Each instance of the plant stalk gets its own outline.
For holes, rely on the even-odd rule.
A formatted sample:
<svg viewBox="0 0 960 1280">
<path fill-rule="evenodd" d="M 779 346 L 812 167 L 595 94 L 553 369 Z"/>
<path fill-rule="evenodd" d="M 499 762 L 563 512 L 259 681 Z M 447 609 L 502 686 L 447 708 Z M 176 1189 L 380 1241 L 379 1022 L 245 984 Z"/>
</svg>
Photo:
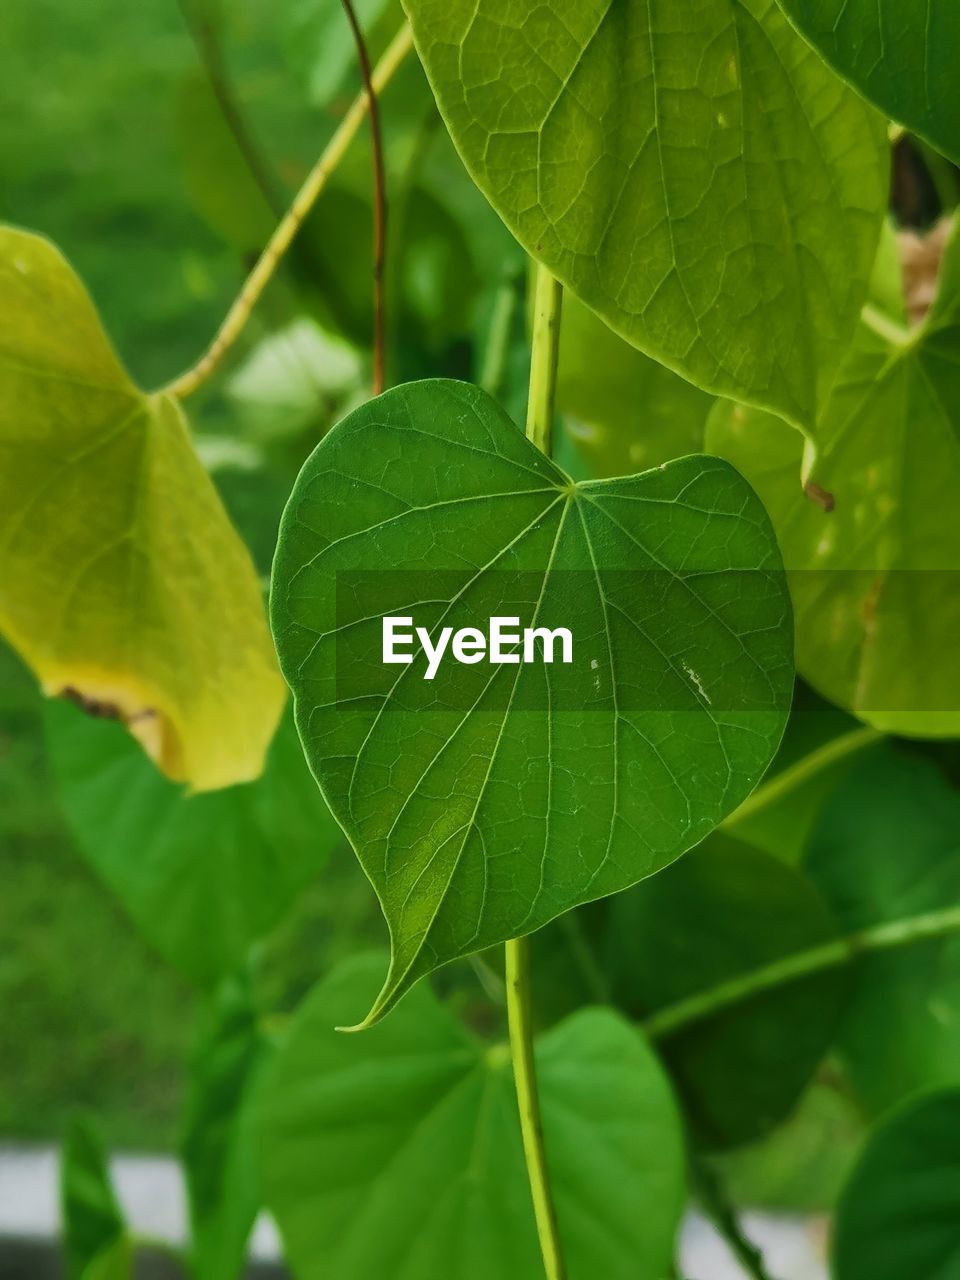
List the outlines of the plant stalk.
<svg viewBox="0 0 960 1280">
<path fill-rule="evenodd" d="M 526 938 L 516 938 L 505 943 L 505 979 L 510 1048 L 518 1102 L 524 1154 L 546 1280 L 567 1280 L 547 1167 L 536 1074 L 531 999 L 529 944 Z M 537 266 L 537 273 L 526 435 L 535 445 L 550 456 L 562 288 L 542 264 Z"/>
<path fill-rule="evenodd" d="M 547 1280 L 565 1280 L 566 1275 L 546 1161 L 535 1066 L 531 1005 L 529 947 L 528 938 L 518 938 L 505 943 L 507 1009 L 510 1045 L 519 1110 L 524 1153 L 534 1210 L 536 1226 Z"/>
<path fill-rule="evenodd" d="M 786 983 L 847 963 L 865 953 L 890 949 L 946 935 L 960 931 L 960 904 L 906 918 L 875 925 L 804 951 L 785 956 L 765 966 L 734 978 L 668 1006 L 653 1014 L 643 1022 L 643 1028 L 651 1039 L 660 1039 L 742 1001 Z"/>
<path fill-rule="evenodd" d="M 310 172 L 235 300 L 209 348 L 196 364 L 163 389 L 166 393 L 182 399 L 196 391 L 216 369 L 245 326 L 251 313 L 312 207 L 355 137 L 370 108 L 371 99 L 365 89 L 353 102 L 317 163 Z M 390 81 L 413 47 L 412 34 L 408 24 L 403 25 L 371 74 L 374 101 Z"/>
<path fill-rule="evenodd" d="M 371 137 L 374 218 L 373 237 L 373 364 L 372 391 L 375 396 L 381 394 L 384 388 L 385 346 L 385 313 L 384 290 L 386 247 L 386 226 L 387 210 L 385 168 L 378 102 L 366 44 L 351 0 L 341 0 L 355 42 L 362 79 L 368 103 Z"/>
<path fill-rule="evenodd" d="M 559 345 L 562 296 L 562 286 L 543 265 L 538 265 L 536 273 L 529 391 L 526 430 L 527 437 L 547 456 L 551 455 L 556 379 Z"/>
</svg>

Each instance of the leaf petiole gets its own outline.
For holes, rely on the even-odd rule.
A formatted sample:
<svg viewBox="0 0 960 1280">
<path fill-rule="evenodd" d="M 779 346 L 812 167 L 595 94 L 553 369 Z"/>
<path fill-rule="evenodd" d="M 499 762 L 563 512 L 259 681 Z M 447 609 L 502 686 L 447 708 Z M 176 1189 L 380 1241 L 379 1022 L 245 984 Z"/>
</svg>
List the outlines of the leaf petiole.
<svg viewBox="0 0 960 1280">
<path fill-rule="evenodd" d="M 527 938 L 516 938 L 505 943 L 505 974 L 509 1040 L 519 1109 L 522 1140 L 539 1241 L 547 1280 L 565 1280 L 566 1274 L 547 1167 L 536 1076 L 531 1006 L 529 945 Z M 526 435 L 537 447 L 550 456 L 562 297 L 562 286 L 543 265 L 537 265 Z"/>
<path fill-rule="evenodd" d="M 370 108 L 370 99 L 365 89 L 353 102 L 317 163 L 307 177 L 238 294 L 207 351 L 193 366 L 164 388 L 165 393 L 182 399 L 194 393 L 214 372 L 245 326 L 253 309 L 327 182 L 351 144 Z M 370 76 L 375 98 L 384 89 L 412 49 L 412 35 L 408 24 L 404 24 L 390 44 Z"/>
</svg>

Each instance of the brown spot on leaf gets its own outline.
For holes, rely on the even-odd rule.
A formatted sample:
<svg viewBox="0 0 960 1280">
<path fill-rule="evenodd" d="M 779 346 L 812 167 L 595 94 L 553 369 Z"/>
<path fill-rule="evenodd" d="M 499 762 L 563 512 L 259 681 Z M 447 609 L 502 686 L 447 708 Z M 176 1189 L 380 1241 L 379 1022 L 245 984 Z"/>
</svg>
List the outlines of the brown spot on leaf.
<svg viewBox="0 0 960 1280">
<path fill-rule="evenodd" d="M 834 495 L 812 480 L 807 482 L 803 485 L 803 490 L 806 497 L 820 507 L 826 513 L 832 513 L 836 506 Z"/>
</svg>

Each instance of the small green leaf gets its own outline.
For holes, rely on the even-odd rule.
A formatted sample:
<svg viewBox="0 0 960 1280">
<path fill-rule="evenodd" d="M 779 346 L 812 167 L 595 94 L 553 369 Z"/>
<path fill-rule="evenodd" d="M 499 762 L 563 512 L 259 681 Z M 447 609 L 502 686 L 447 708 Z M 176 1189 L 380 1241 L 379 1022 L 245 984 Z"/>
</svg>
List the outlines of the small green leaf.
<svg viewBox="0 0 960 1280">
<path fill-rule="evenodd" d="M 379 896 L 392 936 L 392 969 L 368 1021 L 381 1015 L 420 977 L 445 962 L 535 929 L 575 905 L 621 890 L 666 865 L 706 835 L 756 785 L 782 735 L 792 688 L 790 615 L 777 549 L 762 508 L 735 471 L 714 459 L 695 456 L 625 480 L 575 484 L 531 445 L 488 396 L 467 384 L 432 381 L 401 386 L 357 410 L 331 431 L 304 466 L 283 519 L 273 579 L 272 619 L 282 666 L 295 695 L 297 723 L 309 762 Z M 425 681 L 423 659 L 399 668 L 383 664 L 381 615 L 413 616 L 424 626 L 484 627 L 493 615 L 520 616 L 520 626 L 566 626 L 574 632 L 572 664 L 448 664 Z"/>
<path fill-rule="evenodd" d="M 313 992 L 295 1018 L 259 1093 L 262 1160 L 267 1204 L 278 1222 L 292 1269 L 300 1279 L 473 1280 L 537 1276 L 541 1266 L 523 1157 L 513 1079 L 506 1045 L 487 1047 L 468 1035 L 422 984 L 391 1017 L 359 1039 L 340 1035 L 332 1028 L 375 991 L 381 960 L 368 957 L 343 964 Z M 682 1142 L 679 1119 L 667 1080 L 641 1035 L 611 1011 L 594 1009 L 575 1014 L 538 1041 L 537 1064 L 546 1150 L 570 1280 L 661 1280 L 670 1270 L 675 1234 L 684 1199 Z"/>
<path fill-rule="evenodd" d="M 197 1280 L 235 1280 L 243 1271 L 248 1240 L 261 1200 L 253 1127 L 254 1092 L 269 1056 L 269 1046 L 262 1033 L 246 978 L 227 981 L 218 995 L 211 1019 L 199 1041 L 191 1062 L 181 1151 L 190 1209 L 193 1270 Z"/>
<path fill-rule="evenodd" d="M 960 894 L 960 796 L 933 764 L 884 748 L 862 762 L 828 800 L 820 816 L 806 857 L 809 873 L 831 901 L 846 933 L 955 906 Z M 960 1081 L 960 935 L 916 942 L 889 951 L 862 955 L 856 965 L 853 997 L 841 1027 L 839 1045 L 860 1100 L 873 1114 L 884 1110 L 919 1089 Z"/>
<path fill-rule="evenodd" d="M 896 1113 L 873 1134 L 841 1198 L 835 1228 L 832 1275 L 838 1280 L 954 1280 L 960 1275 L 960 1090 L 952 1089 L 921 1097 Z"/>
<path fill-rule="evenodd" d="M 64 1243 L 68 1280 L 83 1280 L 89 1265 L 120 1242 L 126 1233 L 126 1225 L 110 1180 L 105 1152 L 100 1134 L 90 1121 L 78 1118 L 71 1125 L 64 1142 L 61 1167 L 61 1195 Z"/>
<path fill-rule="evenodd" d="M 957 74 L 956 52 L 960 46 L 960 10 L 954 0 L 899 0 L 894 6 L 873 0 L 777 0 L 791 21 L 827 62 L 888 116 L 926 139 L 954 161 L 960 163 L 960 85 Z"/>
<path fill-rule="evenodd" d="M 765 413 L 726 403 L 717 406 L 707 427 L 706 448 L 729 459 L 756 488 L 775 526 L 788 572 L 796 616 L 798 671 L 826 697 L 882 731 L 917 736 L 953 736 L 960 733 L 960 668 L 956 661 L 956 637 L 960 632 L 960 523 L 954 518 L 960 499 L 960 400 L 957 373 L 960 348 L 960 242 L 955 234 L 944 259 L 938 296 L 922 327 L 908 332 L 901 317 L 867 306 L 854 345 L 817 425 L 818 452 L 810 479 L 821 490 L 819 503 L 804 494 L 800 481 L 802 442 L 790 428 Z M 834 510 L 825 510 L 823 493 L 831 494 Z"/>
<path fill-rule="evenodd" d="M 45 691 L 81 702 L 96 714 L 121 719 L 167 774 L 202 791 L 257 777 L 284 703 L 254 569 L 191 445 L 178 403 L 164 394 L 145 395 L 132 383 L 116 358 L 83 285 L 57 250 L 40 236 L 0 227 L 0 630 L 37 674 Z"/>
<path fill-rule="evenodd" d="M 658 9 L 646 0 L 557 0 L 546 6 L 521 0 L 406 0 L 417 46 L 446 124 L 469 172 L 524 247 L 629 342 L 707 390 L 764 405 L 808 429 L 852 333 L 864 297 L 887 196 L 887 147 L 883 120 L 828 70 L 788 25 L 773 0 L 704 0 Z"/>
<path fill-rule="evenodd" d="M 195 981 L 209 985 L 244 963 L 252 943 L 272 929 L 320 867 L 342 835 L 308 772 L 290 716 L 285 716 L 270 748 L 264 773 L 254 782 L 192 796 L 159 774 L 117 725 L 82 717 L 74 708 L 51 703 L 46 716 L 47 742 L 64 810 L 81 851 L 146 936 L 166 960 Z"/>
<path fill-rule="evenodd" d="M 635 1017 L 655 1014 L 792 954 L 806 950 L 838 936 L 838 925 L 821 893 L 797 872 L 765 854 L 717 833 L 674 865 L 613 901 L 606 929 L 606 966 L 617 1002 Z M 727 1006 L 657 1038 L 699 1143 L 716 1150 L 757 1139 L 788 1115 L 828 1049 L 846 996 L 846 975 L 842 969 L 812 975 Z"/>
</svg>

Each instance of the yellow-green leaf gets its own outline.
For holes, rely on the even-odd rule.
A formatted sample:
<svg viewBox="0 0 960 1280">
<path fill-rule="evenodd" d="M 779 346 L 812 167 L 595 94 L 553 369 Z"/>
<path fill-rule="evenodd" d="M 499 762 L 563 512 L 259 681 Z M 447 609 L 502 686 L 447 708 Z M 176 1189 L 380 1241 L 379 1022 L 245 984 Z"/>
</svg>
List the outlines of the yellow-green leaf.
<svg viewBox="0 0 960 1280">
<path fill-rule="evenodd" d="M 166 774 L 202 791 L 257 777 L 284 703 L 254 566 L 193 449 L 181 409 L 169 395 L 143 393 L 123 371 L 82 283 L 56 248 L 40 236 L 0 227 L 0 630 L 34 670 L 47 694 L 71 697 L 93 712 L 122 720 Z"/>
</svg>

